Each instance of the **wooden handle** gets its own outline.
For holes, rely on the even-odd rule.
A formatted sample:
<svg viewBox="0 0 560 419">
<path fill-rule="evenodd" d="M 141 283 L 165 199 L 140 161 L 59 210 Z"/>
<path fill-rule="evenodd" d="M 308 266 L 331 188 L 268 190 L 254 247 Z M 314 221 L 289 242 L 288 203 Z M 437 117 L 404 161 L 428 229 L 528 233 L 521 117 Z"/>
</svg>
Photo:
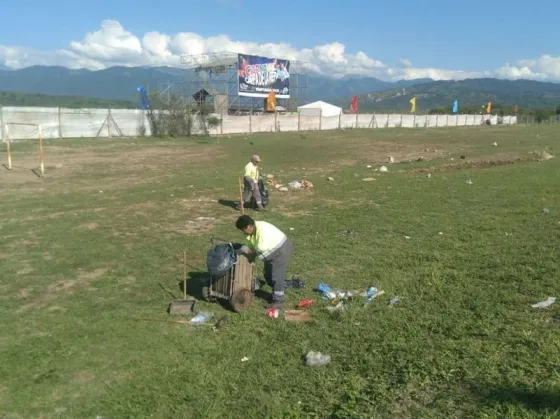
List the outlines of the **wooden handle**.
<svg viewBox="0 0 560 419">
<path fill-rule="evenodd" d="M 242 182 L 242 178 L 239 178 L 238 184 L 239 188 L 240 207 L 241 214 L 244 215 L 244 203 L 243 199 Z"/>
<path fill-rule="evenodd" d="M 184 287 L 183 285 L 184 291 L 184 298 L 186 301 L 187 297 L 187 253 L 185 252 L 184 251 L 183 256 L 184 272 L 183 276 L 184 282 Z"/>
</svg>

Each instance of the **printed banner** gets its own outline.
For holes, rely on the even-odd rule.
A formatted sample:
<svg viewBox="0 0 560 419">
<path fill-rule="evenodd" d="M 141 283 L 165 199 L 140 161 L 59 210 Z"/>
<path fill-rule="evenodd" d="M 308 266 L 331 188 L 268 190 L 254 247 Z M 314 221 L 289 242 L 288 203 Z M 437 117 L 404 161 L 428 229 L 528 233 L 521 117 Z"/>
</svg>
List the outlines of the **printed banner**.
<svg viewBox="0 0 560 419">
<path fill-rule="evenodd" d="M 280 59 L 238 54 L 238 80 L 239 78 L 238 92 L 238 96 L 267 98 L 270 92 L 274 92 L 277 99 L 286 99 L 290 98 L 289 85 L 290 76 L 289 72 L 290 66 L 290 61 Z"/>
</svg>

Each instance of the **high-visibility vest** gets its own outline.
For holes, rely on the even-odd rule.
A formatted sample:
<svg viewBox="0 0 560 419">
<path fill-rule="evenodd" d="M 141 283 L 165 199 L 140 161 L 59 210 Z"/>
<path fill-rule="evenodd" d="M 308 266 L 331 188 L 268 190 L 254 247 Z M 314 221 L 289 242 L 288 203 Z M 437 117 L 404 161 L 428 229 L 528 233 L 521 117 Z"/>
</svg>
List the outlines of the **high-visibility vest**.
<svg viewBox="0 0 560 419">
<path fill-rule="evenodd" d="M 256 181 L 258 181 L 259 175 L 258 167 L 251 162 L 249 162 L 245 167 L 245 172 L 244 176 L 252 179 Z"/>
<path fill-rule="evenodd" d="M 283 232 L 273 225 L 264 221 L 255 221 L 255 232 L 251 235 L 245 237 L 250 248 L 256 251 L 260 259 L 265 260 L 267 259 L 287 241 L 287 237 Z"/>
</svg>

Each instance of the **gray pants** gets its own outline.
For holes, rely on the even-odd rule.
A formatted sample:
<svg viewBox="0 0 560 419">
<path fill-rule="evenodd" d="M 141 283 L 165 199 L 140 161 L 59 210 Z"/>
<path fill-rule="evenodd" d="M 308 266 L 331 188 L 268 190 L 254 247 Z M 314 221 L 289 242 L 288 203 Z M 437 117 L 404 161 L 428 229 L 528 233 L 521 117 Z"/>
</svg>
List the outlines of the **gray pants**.
<svg viewBox="0 0 560 419">
<path fill-rule="evenodd" d="M 269 285 L 273 288 L 272 302 L 277 303 L 283 303 L 284 299 L 285 279 L 288 265 L 292 259 L 294 252 L 294 248 L 293 243 L 288 239 L 272 256 L 270 260 L 265 261 L 264 266 L 264 276 L 267 283 Z"/>
<path fill-rule="evenodd" d="M 256 182 L 252 179 L 245 177 L 244 180 L 244 185 L 243 198 L 244 204 L 249 204 L 253 197 L 258 207 L 262 207 L 262 200 L 259 188 L 258 186 L 258 182 Z"/>
</svg>

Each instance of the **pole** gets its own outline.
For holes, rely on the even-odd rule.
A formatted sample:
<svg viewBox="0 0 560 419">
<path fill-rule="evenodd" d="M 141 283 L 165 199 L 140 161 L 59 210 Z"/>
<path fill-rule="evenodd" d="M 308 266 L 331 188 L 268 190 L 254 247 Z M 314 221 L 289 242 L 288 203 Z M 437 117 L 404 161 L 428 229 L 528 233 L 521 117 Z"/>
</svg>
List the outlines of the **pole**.
<svg viewBox="0 0 560 419">
<path fill-rule="evenodd" d="M 38 126 L 39 136 L 39 142 L 40 162 L 40 168 L 42 177 L 44 177 L 44 164 L 43 145 L 43 139 L 42 126 L 40 125 Z"/>
<path fill-rule="evenodd" d="M 338 128 L 340 131 L 341 127 L 341 122 L 342 112 L 339 113 L 339 119 Z"/>
<path fill-rule="evenodd" d="M 298 111 L 298 132 L 300 131 L 301 117 L 301 113 L 302 112 Z"/>
<path fill-rule="evenodd" d="M 321 131 L 322 123 L 322 109 L 320 109 L 319 116 L 319 131 Z"/>
<path fill-rule="evenodd" d="M 242 180 L 241 176 L 238 180 L 239 193 L 240 203 L 240 210 L 242 215 L 244 215 L 244 204 L 242 186 Z"/>
<path fill-rule="evenodd" d="M 277 132 L 278 131 L 277 114 L 276 110 L 275 109 L 274 118 L 274 132 Z"/>
<path fill-rule="evenodd" d="M 358 127 L 359 122 L 359 118 L 358 120 L 359 115 L 360 114 L 356 113 L 356 117 L 355 126 L 356 130 L 359 126 Z"/>
<path fill-rule="evenodd" d="M 111 133 L 110 126 L 112 119 L 111 114 L 111 110 L 109 107 L 108 111 L 107 120 L 107 125 L 108 137 L 111 138 Z"/>
<path fill-rule="evenodd" d="M 0 106 L 0 140 L 5 139 L 5 137 L 7 134 L 3 132 L 4 127 L 3 112 L 3 108 L 4 107 Z"/>
<path fill-rule="evenodd" d="M 249 115 L 249 133 L 252 133 L 252 110 L 251 113 Z"/>
<path fill-rule="evenodd" d="M 7 145 L 8 165 L 8 170 L 12 170 L 11 148 L 8 129 L 8 125 L 6 123 L 5 128 L 5 136 Z"/>
<path fill-rule="evenodd" d="M 61 114 L 61 107 L 58 107 L 58 136 L 59 138 L 63 138 L 62 135 L 62 131 Z"/>
</svg>

